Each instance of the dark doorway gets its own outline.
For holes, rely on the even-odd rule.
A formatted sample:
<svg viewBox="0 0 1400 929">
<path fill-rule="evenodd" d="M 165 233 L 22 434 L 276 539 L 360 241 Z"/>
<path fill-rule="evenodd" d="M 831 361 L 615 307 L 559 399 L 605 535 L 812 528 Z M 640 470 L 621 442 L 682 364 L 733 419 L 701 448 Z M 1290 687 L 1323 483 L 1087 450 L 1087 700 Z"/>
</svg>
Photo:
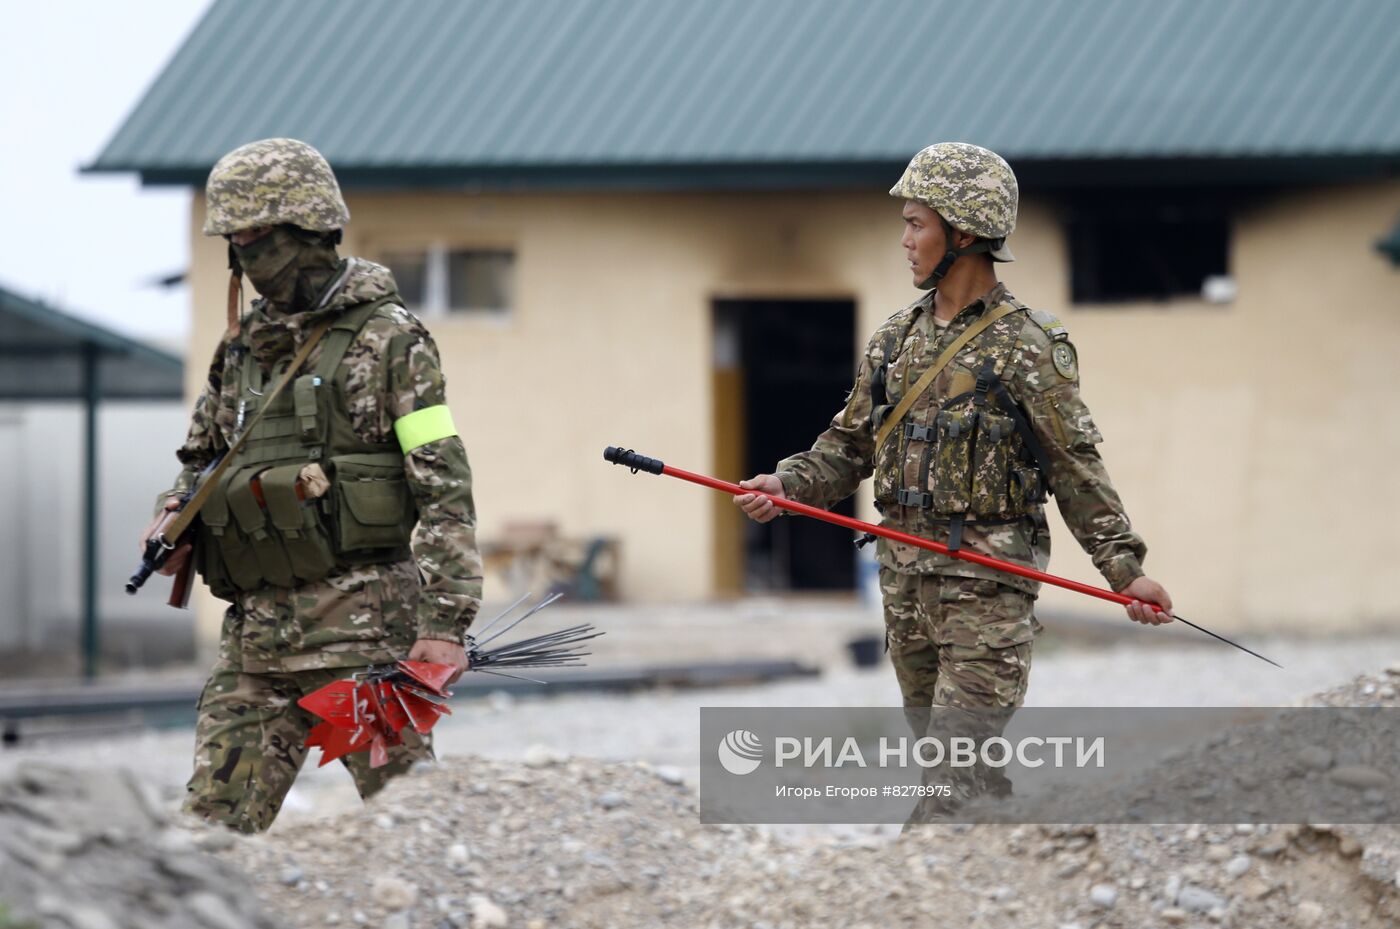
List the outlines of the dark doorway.
<svg viewBox="0 0 1400 929">
<path fill-rule="evenodd" d="M 851 300 L 718 300 L 715 304 L 716 428 L 717 462 L 722 469 L 737 467 L 742 477 L 773 471 L 779 459 L 807 449 L 840 409 L 853 381 L 855 362 L 855 306 Z M 748 592 L 848 590 L 855 587 L 856 555 L 850 532 L 810 519 L 783 517 L 763 526 L 733 515 L 718 522 L 718 557 L 723 564 L 727 549 L 742 551 L 742 563 L 733 563 L 731 586 Z M 854 515 L 853 499 L 836 505 L 835 512 Z"/>
</svg>

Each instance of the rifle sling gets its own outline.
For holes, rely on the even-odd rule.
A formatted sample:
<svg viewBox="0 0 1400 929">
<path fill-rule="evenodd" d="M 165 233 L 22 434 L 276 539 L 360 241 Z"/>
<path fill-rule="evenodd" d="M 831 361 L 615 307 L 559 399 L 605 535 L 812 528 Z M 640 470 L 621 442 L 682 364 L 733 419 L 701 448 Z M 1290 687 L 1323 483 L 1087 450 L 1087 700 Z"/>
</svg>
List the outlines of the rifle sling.
<svg viewBox="0 0 1400 929">
<path fill-rule="evenodd" d="M 195 493 L 161 534 L 160 540 L 164 546 L 172 547 L 189 527 L 225 472 L 233 461 L 258 422 L 273 404 L 285 387 L 292 381 L 312 350 L 335 321 L 331 319 L 322 323 L 311 333 L 293 358 L 287 370 L 268 394 L 251 419 L 247 422 L 214 470 L 203 479 Z M 247 358 L 244 363 L 257 363 L 251 358 Z"/>
<path fill-rule="evenodd" d="M 1026 447 L 1030 452 L 1043 477 L 1045 493 L 1051 493 L 1049 483 L 1052 472 L 1050 460 L 1042 444 L 1019 407 L 1002 381 L 998 378 L 992 388 L 996 393 L 1003 409 L 1011 418 Z"/>
<path fill-rule="evenodd" d="M 986 314 L 968 327 L 953 343 L 948 346 L 910 388 L 880 426 L 875 445 L 877 453 L 918 399 L 928 388 L 937 376 L 970 341 L 998 320 L 1021 308 L 1006 302 L 993 311 Z"/>
</svg>

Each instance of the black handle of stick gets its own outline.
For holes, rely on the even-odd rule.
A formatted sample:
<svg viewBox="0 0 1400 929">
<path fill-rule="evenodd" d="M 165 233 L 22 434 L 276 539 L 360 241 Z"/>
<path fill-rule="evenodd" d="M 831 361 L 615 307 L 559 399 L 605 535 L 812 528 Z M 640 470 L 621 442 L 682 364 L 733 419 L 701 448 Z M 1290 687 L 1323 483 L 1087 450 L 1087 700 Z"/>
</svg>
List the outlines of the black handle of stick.
<svg viewBox="0 0 1400 929">
<path fill-rule="evenodd" d="M 604 449 L 604 459 L 609 462 L 627 467 L 634 473 L 640 470 L 649 473 L 659 475 L 663 473 L 665 466 L 662 461 L 642 455 L 632 450 L 610 446 Z"/>
</svg>

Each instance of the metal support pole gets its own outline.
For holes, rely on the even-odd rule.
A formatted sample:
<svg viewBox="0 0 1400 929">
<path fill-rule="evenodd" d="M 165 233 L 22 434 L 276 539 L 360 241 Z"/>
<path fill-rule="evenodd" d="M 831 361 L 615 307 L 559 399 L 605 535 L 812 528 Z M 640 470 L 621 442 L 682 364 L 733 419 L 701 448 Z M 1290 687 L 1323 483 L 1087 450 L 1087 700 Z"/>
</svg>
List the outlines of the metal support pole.
<svg viewBox="0 0 1400 929">
<path fill-rule="evenodd" d="M 86 342 L 83 351 L 83 382 L 85 397 L 84 502 L 82 560 L 83 581 L 82 601 L 83 677 L 89 680 L 95 679 L 98 671 L 100 648 L 97 617 L 98 490 L 97 481 L 98 405 L 100 396 L 98 379 L 100 354 L 97 346 Z"/>
</svg>

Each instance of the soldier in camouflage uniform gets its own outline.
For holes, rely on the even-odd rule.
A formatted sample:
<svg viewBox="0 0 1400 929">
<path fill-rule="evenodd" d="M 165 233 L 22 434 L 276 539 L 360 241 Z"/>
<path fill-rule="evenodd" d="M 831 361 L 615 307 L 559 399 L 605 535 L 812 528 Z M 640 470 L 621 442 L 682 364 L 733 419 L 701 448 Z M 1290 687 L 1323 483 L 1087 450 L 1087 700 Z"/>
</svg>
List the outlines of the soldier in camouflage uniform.
<svg viewBox="0 0 1400 929">
<path fill-rule="evenodd" d="M 759 475 L 740 486 L 826 508 L 855 492 L 861 481 L 873 475 L 875 501 L 885 526 L 1040 570 L 1048 568 L 1050 539 L 1042 503 L 1053 493 L 1066 523 L 1113 589 L 1171 611 L 1167 591 L 1142 573 L 1146 546 L 1132 528 L 1095 447 L 1102 439 L 1080 395 L 1076 352 L 1056 317 L 1021 305 L 996 278 L 993 262 L 1014 259 L 1004 241 L 1014 228 L 1019 189 L 1009 164 L 989 150 L 961 143 L 939 143 L 918 152 L 890 194 L 904 202 L 904 245 L 915 285 L 929 292 L 887 320 L 867 343 L 848 402 L 810 449 L 781 461 L 774 474 Z M 979 565 L 880 538 L 877 544 L 888 646 L 906 708 L 946 707 L 989 712 L 1003 721 L 1026 696 L 1033 638 L 1042 630 L 1032 611 L 1039 583 Z M 750 518 L 764 523 L 782 512 L 760 495 L 734 497 Z M 1010 790 L 998 771 L 980 770 L 962 794 Z M 1168 622 L 1169 617 L 1136 603 L 1127 612 L 1138 623 Z"/>
<path fill-rule="evenodd" d="M 313 329 L 330 324 L 293 381 L 257 424 L 202 511 L 193 558 L 210 590 L 231 602 L 224 617 L 218 659 L 199 700 L 194 774 L 189 783 L 186 810 L 245 832 L 270 826 L 306 755 L 305 738 L 317 719 L 295 704 L 298 698 L 366 665 L 410 658 L 467 667 L 463 637 L 480 604 L 481 583 L 469 465 L 448 413 L 438 355 L 428 331 L 402 306 L 389 270 L 364 260 L 340 258 L 335 248 L 349 215 L 331 168 L 312 146 L 286 138 L 242 145 L 215 164 L 208 183 L 205 234 L 226 236 L 235 274 L 246 274 L 261 296 L 222 339 L 194 409 L 187 439 L 177 454 L 184 468 L 161 502 L 165 507 L 234 442 Z M 371 770 L 364 751 L 342 759 L 365 798 L 432 752 L 429 740 L 405 729 L 403 745 L 390 749 L 388 764 Z M 175 551 L 163 572 L 174 573 L 191 554 Z"/>
</svg>

